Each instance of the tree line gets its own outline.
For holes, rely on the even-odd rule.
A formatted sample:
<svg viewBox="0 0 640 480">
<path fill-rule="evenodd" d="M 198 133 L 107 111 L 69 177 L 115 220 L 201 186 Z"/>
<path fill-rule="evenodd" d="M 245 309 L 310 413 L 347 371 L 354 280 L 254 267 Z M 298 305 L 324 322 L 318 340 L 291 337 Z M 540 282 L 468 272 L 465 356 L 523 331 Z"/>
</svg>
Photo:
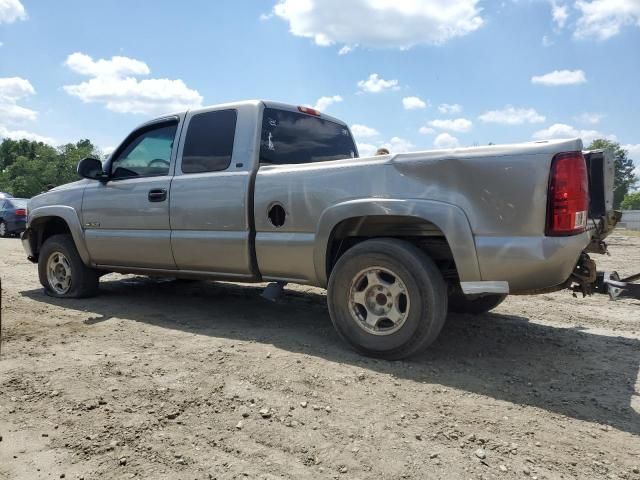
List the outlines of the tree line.
<svg viewBox="0 0 640 480">
<path fill-rule="evenodd" d="M 98 148 L 86 139 L 56 147 L 37 141 L 4 139 L 0 145 L 0 191 L 9 193 L 16 197 L 29 198 L 46 190 L 52 186 L 56 186 L 78 180 L 76 169 L 77 163 L 83 158 L 91 156 L 101 158 L 102 154 Z M 587 149 L 611 149 L 615 156 L 614 208 L 640 208 L 640 194 L 631 192 L 639 179 L 634 174 L 634 165 L 626 150 L 618 143 L 603 139 L 599 139 L 592 142 Z"/>
<path fill-rule="evenodd" d="M 20 140 L 4 139 L 0 145 L 0 191 L 9 193 L 18 198 L 29 198 L 47 190 L 51 185 L 56 186 L 75 181 L 79 179 L 76 171 L 77 163 L 83 158 L 90 156 L 101 158 L 101 153 L 98 148 L 86 139 L 56 147 L 41 142 L 31 141 L 24 139 Z"/>
</svg>

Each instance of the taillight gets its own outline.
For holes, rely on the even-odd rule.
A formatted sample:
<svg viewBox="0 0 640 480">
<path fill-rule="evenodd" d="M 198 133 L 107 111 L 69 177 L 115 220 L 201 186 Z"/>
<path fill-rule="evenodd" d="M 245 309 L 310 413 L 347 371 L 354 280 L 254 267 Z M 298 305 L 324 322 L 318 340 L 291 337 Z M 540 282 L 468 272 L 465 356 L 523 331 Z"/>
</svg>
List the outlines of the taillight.
<svg viewBox="0 0 640 480">
<path fill-rule="evenodd" d="M 303 106 L 299 106 L 298 109 L 301 113 L 303 113 L 315 116 L 320 116 L 321 114 L 319 111 L 312 108 Z"/>
<path fill-rule="evenodd" d="M 564 236 L 585 232 L 587 223 L 589 195 L 588 188 L 588 177 L 585 160 L 581 152 L 568 152 L 558 154 L 553 158 L 548 190 L 548 204 L 546 228 L 546 236 Z"/>
<path fill-rule="evenodd" d="M 16 209 L 15 211 L 15 215 L 18 216 L 26 216 L 26 209 Z"/>
</svg>

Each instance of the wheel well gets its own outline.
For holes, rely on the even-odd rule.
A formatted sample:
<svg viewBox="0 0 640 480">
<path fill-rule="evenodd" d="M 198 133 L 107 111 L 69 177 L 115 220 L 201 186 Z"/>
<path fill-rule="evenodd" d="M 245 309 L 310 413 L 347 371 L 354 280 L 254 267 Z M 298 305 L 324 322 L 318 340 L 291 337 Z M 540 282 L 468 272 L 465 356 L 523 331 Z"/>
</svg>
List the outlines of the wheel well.
<svg viewBox="0 0 640 480">
<path fill-rule="evenodd" d="M 452 252 L 444 233 L 434 224 L 421 218 L 408 216 L 367 216 L 347 219 L 335 226 L 329 238 L 326 255 L 326 266 L 328 279 L 334 266 L 341 256 L 352 247 L 371 238 L 396 238 L 408 241 L 424 251 L 436 264 L 442 273 L 445 280 L 458 281 L 459 279 Z"/>
<path fill-rule="evenodd" d="M 61 234 L 70 234 L 71 230 L 65 220 L 60 217 L 45 217 L 35 220 L 30 226 L 34 234 L 31 240 L 34 254 L 37 257 L 41 247 L 48 238 L 54 235 Z"/>
</svg>

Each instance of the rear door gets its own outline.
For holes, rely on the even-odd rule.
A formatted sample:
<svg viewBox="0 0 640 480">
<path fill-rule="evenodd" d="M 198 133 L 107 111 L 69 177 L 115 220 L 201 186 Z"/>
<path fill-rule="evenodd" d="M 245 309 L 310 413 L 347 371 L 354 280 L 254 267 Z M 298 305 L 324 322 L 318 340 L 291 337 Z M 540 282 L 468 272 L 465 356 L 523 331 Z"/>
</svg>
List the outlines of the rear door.
<svg viewBox="0 0 640 480">
<path fill-rule="evenodd" d="M 240 108 L 217 107 L 212 109 L 190 112 L 186 118 L 178 154 L 179 159 L 171 189 L 170 209 L 173 253 L 178 270 L 203 271 L 244 279 L 253 278 L 251 247 L 251 222 L 248 209 L 250 192 L 251 172 L 255 127 L 255 114 Z"/>
<path fill-rule="evenodd" d="M 169 214 L 169 193 L 176 148 L 174 144 L 179 124 L 179 117 L 173 117 L 149 124 L 133 132 L 118 149 L 107 166 L 111 176 L 107 183 L 93 182 L 86 187 L 83 200 L 82 217 L 87 247 L 93 262 L 100 265 L 105 265 L 162 269 L 176 269 L 171 250 Z"/>
</svg>

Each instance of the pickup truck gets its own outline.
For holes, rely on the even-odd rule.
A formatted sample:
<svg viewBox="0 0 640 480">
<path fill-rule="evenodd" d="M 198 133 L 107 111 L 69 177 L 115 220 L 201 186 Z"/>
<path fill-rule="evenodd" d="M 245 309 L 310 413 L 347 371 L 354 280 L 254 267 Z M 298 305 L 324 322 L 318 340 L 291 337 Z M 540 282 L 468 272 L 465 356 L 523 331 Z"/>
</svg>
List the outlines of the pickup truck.
<svg viewBox="0 0 640 480">
<path fill-rule="evenodd" d="M 362 354 L 392 359 L 414 355 L 436 340 L 449 312 L 484 313 L 499 305 L 508 294 L 536 294 L 570 287 L 589 294 L 596 286 L 595 265 L 586 252 L 602 252 L 607 248 L 602 240 L 617 218 L 611 207 L 612 159 L 604 152 L 583 153 L 580 139 L 382 155 L 361 159 L 347 123 L 309 108 L 264 101 L 246 101 L 198 109 L 153 119 L 132 131 L 104 163 L 89 157 L 78 164 L 79 181 L 58 187 L 32 199 L 28 205 L 28 226 L 22 237 L 29 260 L 38 263 L 39 279 L 48 294 L 57 297 L 85 297 L 97 293 L 100 276 L 108 272 L 181 278 L 252 282 L 296 283 L 326 288 L 330 316 L 339 335 Z"/>
</svg>

